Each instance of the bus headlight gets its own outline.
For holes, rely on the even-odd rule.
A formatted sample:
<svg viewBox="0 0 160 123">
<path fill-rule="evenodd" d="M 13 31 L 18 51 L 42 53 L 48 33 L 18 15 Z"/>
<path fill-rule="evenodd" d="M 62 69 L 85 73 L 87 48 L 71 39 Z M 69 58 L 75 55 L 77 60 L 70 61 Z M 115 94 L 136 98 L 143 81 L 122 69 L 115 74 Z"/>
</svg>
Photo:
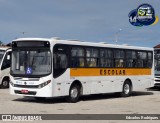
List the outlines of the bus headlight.
<svg viewBox="0 0 160 123">
<path fill-rule="evenodd" d="M 41 84 L 40 84 L 38 88 L 42 88 L 47 85 L 52 81 L 50 80 L 49 80 L 45 82 Z"/>
</svg>

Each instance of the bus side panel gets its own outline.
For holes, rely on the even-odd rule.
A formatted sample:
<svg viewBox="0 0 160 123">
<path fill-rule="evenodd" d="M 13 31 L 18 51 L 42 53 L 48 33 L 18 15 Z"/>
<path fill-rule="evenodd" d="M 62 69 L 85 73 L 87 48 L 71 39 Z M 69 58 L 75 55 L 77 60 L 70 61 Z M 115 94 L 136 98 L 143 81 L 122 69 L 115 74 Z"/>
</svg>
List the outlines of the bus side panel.
<svg viewBox="0 0 160 123">
<path fill-rule="evenodd" d="M 124 83 L 126 79 L 129 79 L 131 81 L 132 85 L 132 90 L 135 91 L 144 90 L 145 88 L 152 87 L 153 85 L 153 79 L 152 75 L 144 75 L 120 76 L 70 76 L 70 69 L 67 69 L 66 72 L 59 77 L 55 79 L 54 78 L 53 91 L 53 96 L 65 96 L 69 95 L 69 90 L 72 83 L 78 80 L 80 82 L 81 82 L 83 90 L 83 95 L 95 94 L 104 93 L 118 92 L 122 92 L 123 86 Z"/>
<path fill-rule="evenodd" d="M 10 49 L 6 51 L 1 61 L 0 66 L 0 85 L 1 85 L 4 77 L 9 77 L 10 69 L 10 65 L 6 67 L 4 67 L 6 68 L 2 70 L 2 65 L 6 64 L 6 66 L 8 61 L 7 58 L 7 53 L 9 55 L 10 52 L 11 54 L 11 49 Z"/>
<path fill-rule="evenodd" d="M 153 87 L 154 83 L 153 82 L 153 77 L 151 76 L 136 76 L 136 78 L 135 76 L 133 80 L 132 78 L 133 90 L 134 91 L 138 91 L 146 89 L 146 88 Z"/>
<path fill-rule="evenodd" d="M 53 83 L 53 95 L 54 97 L 61 96 L 65 96 L 69 95 L 69 90 L 71 85 L 70 76 L 70 71 L 68 68 L 62 75 L 56 78 L 54 78 Z"/>
<path fill-rule="evenodd" d="M 71 77 L 75 79 L 70 81 L 78 80 L 82 83 L 83 91 L 83 95 L 93 94 L 106 93 L 116 92 L 120 92 L 122 91 L 123 81 L 123 79 L 122 81 L 123 77 L 121 78 L 117 78 L 116 76 L 116 80 L 114 76 L 110 77 L 112 76 L 106 77 L 108 76 L 103 77 L 105 76 L 101 77 L 103 76 L 85 76 L 80 77 Z"/>
<path fill-rule="evenodd" d="M 4 77 L 9 77 L 10 68 L 6 68 L 8 69 L 0 70 L 0 85 L 2 82 Z"/>
</svg>

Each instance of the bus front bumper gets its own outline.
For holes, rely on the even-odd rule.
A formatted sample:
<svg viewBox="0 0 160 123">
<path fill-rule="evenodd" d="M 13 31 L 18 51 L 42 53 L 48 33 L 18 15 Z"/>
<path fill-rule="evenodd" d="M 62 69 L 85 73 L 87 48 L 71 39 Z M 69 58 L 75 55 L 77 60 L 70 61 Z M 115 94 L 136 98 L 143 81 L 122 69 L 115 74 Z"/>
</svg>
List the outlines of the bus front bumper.
<svg viewBox="0 0 160 123">
<path fill-rule="evenodd" d="M 14 86 L 10 84 L 10 94 L 15 95 L 27 96 L 36 97 L 53 97 L 52 92 L 52 88 L 51 83 L 46 86 L 42 88 L 27 88 L 13 87 Z"/>
</svg>

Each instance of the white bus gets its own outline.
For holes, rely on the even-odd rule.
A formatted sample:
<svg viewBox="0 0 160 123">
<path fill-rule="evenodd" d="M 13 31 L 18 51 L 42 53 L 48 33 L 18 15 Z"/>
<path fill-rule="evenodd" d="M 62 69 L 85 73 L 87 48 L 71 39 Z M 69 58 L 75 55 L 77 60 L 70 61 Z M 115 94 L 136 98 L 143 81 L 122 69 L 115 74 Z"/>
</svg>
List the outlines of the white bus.
<svg viewBox="0 0 160 123">
<path fill-rule="evenodd" d="M 97 43 L 63 40 L 53 38 L 49 39 L 37 38 L 22 38 L 12 41 L 12 58 L 10 82 L 10 93 L 16 95 L 28 96 L 37 97 L 58 97 L 63 96 L 67 97 L 68 101 L 73 102 L 77 102 L 80 96 L 85 95 L 116 92 L 121 92 L 122 96 L 129 96 L 132 91 L 144 90 L 146 88 L 152 87 L 154 84 L 153 54 L 153 48 L 117 45 Z"/>
<path fill-rule="evenodd" d="M 154 86 L 156 87 L 160 87 L 160 45 L 158 45 L 154 47 L 154 53 L 155 63 L 154 61 L 155 67 L 155 74 L 154 83 L 155 81 Z"/>
<path fill-rule="evenodd" d="M 10 60 L 11 56 L 10 58 L 11 54 L 11 48 L 4 46 L 2 47 L 1 45 L 0 50 L 0 87 L 3 88 L 8 88 L 9 86 L 9 80 L 10 82 L 9 77 L 10 68 L 11 58 Z"/>
</svg>

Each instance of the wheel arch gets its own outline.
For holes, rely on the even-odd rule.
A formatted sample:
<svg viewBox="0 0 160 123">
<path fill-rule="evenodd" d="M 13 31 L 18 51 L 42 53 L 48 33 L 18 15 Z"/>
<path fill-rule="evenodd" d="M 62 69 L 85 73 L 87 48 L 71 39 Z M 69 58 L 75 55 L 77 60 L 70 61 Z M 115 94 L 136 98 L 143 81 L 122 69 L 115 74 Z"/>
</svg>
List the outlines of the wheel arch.
<svg viewBox="0 0 160 123">
<path fill-rule="evenodd" d="M 9 76 L 5 76 L 1 79 L 0 86 L 2 88 L 9 88 L 9 84 L 10 80 Z M 7 86 L 3 86 L 3 82 L 6 81 L 7 81 Z"/>
<path fill-rule="evenodd" d="M 80 88 L 80 95 L 83 95 L 83 87 L 81 81 L 78 80 L 74 80 L 70 86 L 70 88 L 75 85 L 78 85 Z"/>
<path fill-rule="evenodd" d="M 9 81 L 10 80 L 9 76 L 4 76 L 2 80 L 2 81 L 7 80 Z"/>
</svg>

